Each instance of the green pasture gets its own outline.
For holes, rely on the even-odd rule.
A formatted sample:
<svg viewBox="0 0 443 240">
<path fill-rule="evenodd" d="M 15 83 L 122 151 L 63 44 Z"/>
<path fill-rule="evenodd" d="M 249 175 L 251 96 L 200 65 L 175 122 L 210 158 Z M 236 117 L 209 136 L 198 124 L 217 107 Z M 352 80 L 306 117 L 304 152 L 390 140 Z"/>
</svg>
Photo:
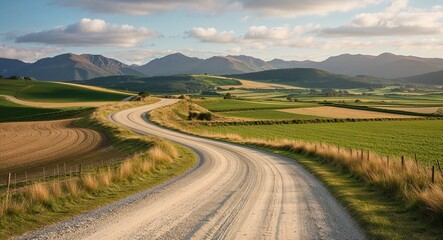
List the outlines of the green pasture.
<svg viewBox="0 0 443 240">
<path fill-rule="evenodd" d="M 305 124 L 269 125 L 226 126 L 210 126 L 201 127 L 201 130 L 217 133 L 234 133 L 246 138 L 285 139 L 295 139 L 318 143 L 322 142 L 347 148 L 362 149 L 366 149 L 384 155 L 396 156 L 398 157 L 404 155 L 411 159 L 415 153 L 420 161 L 429 164 L 434 163 L 438 159 L 443 163 L 443 120 L 407 120 L 404 121 L 358 122 L 336 123 Z"/>
<path fill-rule="evenodd" d="M 129 96 L 129 94 L 119 94 L 93 90 L 85 88 L 60 84 L 49 82 L 28 81 L 20 80 L 0 80 L 0 94 L 15 96 L 16 97 L 23 100 L 45 102 L 82 102 L 105 101 L 119 101 Z"/>
</svg>

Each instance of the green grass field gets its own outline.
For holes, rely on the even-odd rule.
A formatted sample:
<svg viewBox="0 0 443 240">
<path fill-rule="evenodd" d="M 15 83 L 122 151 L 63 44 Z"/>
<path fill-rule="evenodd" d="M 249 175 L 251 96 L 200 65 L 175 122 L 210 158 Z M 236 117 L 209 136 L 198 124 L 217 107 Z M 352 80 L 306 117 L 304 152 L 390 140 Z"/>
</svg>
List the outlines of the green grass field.
<svg viewBox="0 0 443 240">
<path fill-rule="evenodd" d="M 18 117 L 29 117 L 37 115 L 48 114 L 59 112 L 62 111 L 59 109 L 55 109 L 37 108 L 29 107 L 21 105 L 16 104 L 8 101 L 0 96 L 0 121 L 4 120 L 11 119 Z"/>
<path fill-rule="evenodd" d="M 129 96 L 129 94 L 122 94 L 97 91 L 85 88 L 54 83 L 48 82 L 27 81 L 21 80 L 0 80 L 0 94 L 15 96 L 20 99 L 31 101 L 48 102 L 83 102 L 106 101 L 119 101 Z"/>
<path fill-rule="evenodd" d="M 13 121 L 27 121 L 50 120 L 63 119 L 82 116 L 86 112 L 90 111 L 91 108 L 82 107 L 62 108 L 38 108 L 30 107 L 13 103 L 8 101 L 0 96 L 0 122 Z"/>
<path fill-rule="evenodd" d="M 273 110 L 254 110 L 252 111 L 240 111 L 222 112 L 219 114 L 228 117 L 237 117 L 255 119 L 270 119 L 274 120 L 283 119 L 281 120 L 288 119 L 319 119 L 323 117 L 314 116 L 289 113 Z"/>
<path fill-rule="evenodd" d="M 228 126 L 217 126 L 200 128 L 201 130 L 218 133 L 235 133 L 247 138 L 284 139 L 297 139 L 312 142 L 322 142 L 349 148 L 365 149 L 385 155 L 396 156 L 404 155 L 411 158 L 416 154 L 421 162 L 428 163 L 435 163 L 436 159 L 443 160 L 443 120 L 422 120 L 420 121 L 398 121 L 333 123 L 288 125 Z"/>
<path fill-rule="evenodd" d="M 214 100 L 210 100 L 199 102 L 197 104 L 211 111 L 218 112 L 236 111 L 243 110 L 253 110 L 276 109 L 293 108 L 300 107 L 304 107 L 315 106 L 316 104 L 307 103 L 285 102 L 287 103 L 271 102 L 254 102 L 238 100 L 233 100 L 218 99 Z"/>
<path fill-rule="evenodd" d="M 201 81 L 207 84 L 215 86 L 232 85 L 241 85 L 241 82 L 235 79 L 230 78 L 226 78 L 214 76 L 204 75 L 192 75 L 193 78 L 197 80 Z"/>
</svg>

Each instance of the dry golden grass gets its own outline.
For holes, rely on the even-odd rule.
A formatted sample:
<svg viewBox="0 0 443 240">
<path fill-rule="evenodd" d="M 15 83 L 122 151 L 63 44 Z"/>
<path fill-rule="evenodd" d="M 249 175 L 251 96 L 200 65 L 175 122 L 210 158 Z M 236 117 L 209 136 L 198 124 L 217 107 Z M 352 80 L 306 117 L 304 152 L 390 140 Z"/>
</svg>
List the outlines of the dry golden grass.
<svg viewBox="0 0 443 240">
<path fill-rule="evenodd" d="M 78 179 L 71 179 L 65 182 L 65 187 L 68 193 L 72 196 L 77 196 L 82 192 L 80 187 L 79 184 Z"/>
<path fill-rule="evenodd" d="M 411 116 L 396 114 L 368 111 L 351 109 L 335 107 L 327 106 L 321 107 L 304 108 L 282 109 L 277 111 L 279 111 L 291 113 L 307 115 L 323 117 L 336 118 L 359 118 L 363 119 L 370 118 L 418 118 L 415 116 Z"/>
<path fill-rule="evenodd" d="M 92 191 L 96 190 L 99 186 L 99 184 L 97 180 L 96 179 L 95 175 L 91 174 L 87 174 L 83 176 L 82 179 L 83 186 L 84 186 L 86 190 L 91 191 Z"/>
<path fill-rule="evenodd" d="M 29 195 L 32 202 L 45 202 L 49 201 L 50 197 L 50 192 L 48 187 L 47 184 L 43 183 L 34 183 L 36 184 L 32 184 L 29 188 Z"/>
<path fill-rule="evenodd" d="M 243 142 L 264 147 L 287 150 L 315 155 L 332 164 L 339 165 L 354 175 L 358 176 L 368 183 L 377 187 L 393 197 L 404 200 L 408 206 L 423 208 L 430 212 L 435 216 L 439 217 L 443 217 L 443 178 L 438 172 L 435 176 L 435 182 L 431 183 L 430 167 L 418 165 L 412 160 L 406 159 L 403 164 L 399 159 L 396 160 L 384 158 L 376 154 L 365 151 L 350 150 L 328 145 L 308 143 L 300 141 L 282 140 L 275 141 L 256 139 L 244 139 Z"/>
<path fill-rule="evenodd" d="M 134 161 L 128 160 L 126 160 L 120 165 L 119 170 L 119 177 L 120 179 L 124 179 L 128 177 L 133 173 L 134 167 Z"/>
<path fill-rule="evenodd" d="M 99 172 L 97 178 L 100 185 L 106 187 L 110 185 L 112 181 L 113 177 L 113 173 L 109 167 L 107 170 L 103 170 Z"/>
<path fill-rule="evenodd" d="M 62 185 L 60 182 L 61 181 L 56 180 L 52 183 L 51 188 L 51 192 L 53 196 L 53 197 L 58 198 L 62 197 L 63 196 L 63 192 Z"/>
</svg>

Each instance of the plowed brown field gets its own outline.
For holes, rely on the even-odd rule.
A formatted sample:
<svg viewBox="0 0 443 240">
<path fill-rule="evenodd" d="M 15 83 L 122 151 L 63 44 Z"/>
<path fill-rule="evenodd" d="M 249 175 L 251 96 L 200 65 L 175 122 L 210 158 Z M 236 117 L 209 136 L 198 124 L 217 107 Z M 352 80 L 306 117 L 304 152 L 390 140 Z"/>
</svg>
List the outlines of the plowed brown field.
<svg viewBox="0 0 443 240">
<path fill-rule="evenodd" d="M 24 179 L 26 174 L 29 179 L 57 174 L 69 173 L 71 171 L 76 171 L 80 164 L 85 168 L 94 164 L 112 161 L 119 157 L 119 153 L 112 149 L 109 142 L 104 135 L 94 130 L 76 127 L 72 125 L 73 119 L 65 120 L 11 123 L 0 123 L 0 183 L 4 182 L 9 171 L 20 180 Z"/>
</svg>

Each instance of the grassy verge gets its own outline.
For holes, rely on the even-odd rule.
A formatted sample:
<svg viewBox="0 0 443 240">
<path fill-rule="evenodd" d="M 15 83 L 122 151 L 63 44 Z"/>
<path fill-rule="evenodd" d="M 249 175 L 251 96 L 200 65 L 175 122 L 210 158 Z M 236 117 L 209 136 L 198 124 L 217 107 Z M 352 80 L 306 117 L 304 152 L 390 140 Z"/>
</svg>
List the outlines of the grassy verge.
<svg viewBox="0 0 443 240">
<path fill-rule="evenodd" d="M 172 109 L 182 113 L 193 107 L 189 104 L 181 101 L 181 103 L 151 112 L 150 118 L 159 124 L 181 131 L 197 135 L 265 148 L 276 150 L 290 154 L 298 160 L 318 176 L 345 205 L 354 215 L 372 238 L 385 239 L 403 239 L 411 236 L 418 239 L 440 239 L 443 235 L 443 178 L 437 172 L 435 183 L 431 183 L 430 167 L 406 158 L 403 165 L 398 159 L 388 159 L 372 152 L 346 149 L 324 144 L 318 144 L 292 140 L 261 138 L 246 138 L 238 135 L 238 131 L 213 132 L 207 128 L 199 128 L 199 123 L 194 121 L 186 121 L 177 116 Z M 260 131 L 254 130 L 252 136 Z M 270 132 L 268 136 L 274 136 Z M 402 226 L 396 226 L 397 222 Z"/>
<path fill-rule="evenodd" d="M 332 164 L 328 164 L 320 158 L 309 154 L 294 153 L 289 151 L 275 150 L 264 148 L 266 150 L 291 158 L 300 163 L 326 185 L 331 192 L 347 209 L 365 231 L 369 239 L 441 239 L 443 236 L 443 230 L 437 225 L 419 220 L 421 214 L 417 211 L 410 211 L 407 206 L 396 200 L 387 198 L 384 194 L 373 187 L 360 181 L 357 177 L 344 171 L 338 166 Z"/>
<path fill-rule="evenodd" d="M 190 150 L 160 139 L 137 135 L 122 127 L 112 124 L 107 120 L 107 116 L 110 112 L 138 105 L 158 101 L 152 98 L 144 103 L 124 103 L 101 107 L 88 117 L 81 120 L 77 124 L 103 131 L 113 142 L 116 148 L 129 154 L 128 158 L 119 163 L 94 169 L 90 169 L 74 176 L 68 176 L 60 178 L 55 178 L 42 182 L 36 182 L 17 190 L 7 197 L 2 194 L 0 201 L 0 239 L 4 239 L 30 231 L 91 210 L 158 184 L 182 173 L 191 168 L 196 163 L 196 157 Z"/>
</svg>

